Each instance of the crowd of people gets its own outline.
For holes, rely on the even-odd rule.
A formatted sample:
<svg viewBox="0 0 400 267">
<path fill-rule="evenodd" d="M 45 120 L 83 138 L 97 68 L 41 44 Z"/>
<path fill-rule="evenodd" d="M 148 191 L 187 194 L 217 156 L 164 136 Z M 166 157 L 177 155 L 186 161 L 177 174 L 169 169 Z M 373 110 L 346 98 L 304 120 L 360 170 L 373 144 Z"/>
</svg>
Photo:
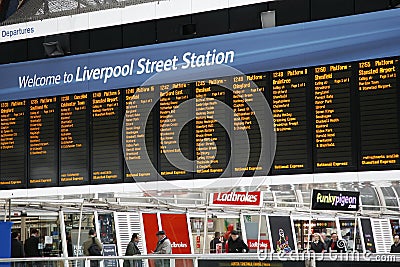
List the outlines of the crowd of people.
<svg viewBox="0 0 400 267">
<path fill-rule="evenodd" d="M 222 237 L 220 232 L 215 232 L 214 238 L 210 242 L 210 253 L 245 253 L 249 252 L 249 248 L 240 236 L 239 231 L 235 230 L 231 227 Z M 41 257 L 39 246 L 39 231 L 36 229 L 31 229 L 29 238 L 25 240 L 24 245 L 20 239 L 20 233 L 12 231 L 11 252 L 11 258 Z M 331 233 L 330 238 L 324 233 L 313 233 L 310 245 L 309 250 L 318 253 L 331 252 L 346 253 L 346 247 L 339 243 L 337 233 Z M 83 254 L 86 256 L 102 256 L 103 245 L 97 237 L 97 232 L 93 229 L 89 229 L 88 237 L 83 243 Z M 167 236 L 165 231 L 161 230 L 156 233 L 158 240 L 154 250 L 151 254 L 172 254 L 172 247 L 171 242 Z M 125 252 L 125 256 L 142 255 L 139 246 L 140 238 L 138 233 L 133 233 Z M 137 267 L 142 266 L 142 260 L 130 259 L 124 261 L 123 267 Z M 390 251 L 392 253 L 400 253 L 400 240 L 399 235 L 395 235 L 393 244 Z M 156 259 L 154 262 L 155 267 L 163 267 L 170 266 L 170 259 Z M 72 247 L 71 236 L 67 234 L 67 246 L 68 256 L 72 256 Z M 92 259 L 90 267 L 98 267 L 100 262 Z"/>
<path fill-rule="evenodd" d="M 329 239 L 324 232 L 323 234 L 317 233 L 313 233 L 313 238 L 310 244 L 310 251 L 312 251 L 316 253 L 333 252 L 342 253 L 346 252 L 346 245 L 344 242 L 342 246 L 338 241 L 338 237 L 337 233 L 331 233 L 331 235 Z"/>
</svg>

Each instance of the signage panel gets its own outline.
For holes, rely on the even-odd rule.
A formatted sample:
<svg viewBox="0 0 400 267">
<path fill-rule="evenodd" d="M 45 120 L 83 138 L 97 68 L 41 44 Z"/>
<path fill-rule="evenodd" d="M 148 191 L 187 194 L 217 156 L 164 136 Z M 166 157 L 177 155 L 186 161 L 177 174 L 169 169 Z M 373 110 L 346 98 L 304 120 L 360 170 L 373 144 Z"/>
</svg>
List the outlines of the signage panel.
<svg viewBox="0 0 400 267">
<path fill-rule="evenodd" d="M 261 206 L 262 202 L 261 197 L 261 192 L 222 192 L 218 193 L 212 193 L 210 198 L 211 202 L 210 204 L 213 205 L 226 205 L 233 206 L 231 205 L 240 206 Z"/>
<path fill-rule="evenodd" d="M 353 211 L 357 211 L 359 207 L 359 203 L 360 199 L 359 192 L 345 191 L 321 190 L 314 189 L 312 197 L 312 210 L 332 210 Z"/>
</svg>

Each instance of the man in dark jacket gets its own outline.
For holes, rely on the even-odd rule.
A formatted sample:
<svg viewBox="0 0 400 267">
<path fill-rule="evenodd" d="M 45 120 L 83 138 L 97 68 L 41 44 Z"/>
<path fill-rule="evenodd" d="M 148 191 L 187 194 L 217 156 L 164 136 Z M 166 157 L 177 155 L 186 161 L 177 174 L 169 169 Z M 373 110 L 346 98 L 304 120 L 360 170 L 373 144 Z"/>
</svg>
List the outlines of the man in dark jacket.
<svg viewBox="0 0 400 267">
<path fill-rule="evenodd" d="M 127 248 L 126 249 L 125 256 L 127 256 L 140 255 L 141 253 L 138 247 L 139 241 L 140 239 L 138 233 L 133 233 L 131 239 L 131 240 L 128 244 Z M 123 267 L 141 267 L 142 265 L 142 260 L 124 260 L 123 265 Z"/>
<path fill-rule="evenodd" d="M 246 245 L 240 236 L 239 238 L 239 232 L 236 230 L 232 230 L 231 235 L 228 240 L 226 247 L 226 252 L 231 253 L 238 253 L 249 252 L 249 250 L 247 244 Z"/>
<path fill-rule="evenodd" d="M 20 235 L 20 233 L 16 232 L 12 232 L 11 235 L 12 239 L 11 240 L 11 258 L 24 258 L 25 256 L 24 249 L 22 244 L 19 239 Z M 13 265 L 13 267 L 21 267 L 25 264 L 24 263 L 18 262 L 14 262 Z"/>
<path fill-rule="evenodd" d="M 220 239 L 221 238 L 220 233 L 221 232 L 215 232 L 215 236 L 210 242 L 210 253 L 216 253 L 216 248 L 217 244 L 218 244 L 222 243 Z"/>
<path fill-rule="evenodd" d="M 24 258 L 25 256 L 25 254 L 23 246 L 19 239 L 20 234 L 17 232 L 12 232 L 11 237 L 12 237 L 11 246 L 11 258 Z"/>
<path fill-rule="evenodd" d="M 399 235 L 395 235 L 394 238 L 394 242 L 391 247 L 390 253 L 400 253 L 400 240 Z"/>
<path fill-rule="evenodd" d="M 39 231 L 36 229 L 31 229 L 31 236 L 27 239 L 26 240 L 24 245 L 25 251 L 25 256 L 28 257 L 40 257 L 39 244 Z"/>
</svg>

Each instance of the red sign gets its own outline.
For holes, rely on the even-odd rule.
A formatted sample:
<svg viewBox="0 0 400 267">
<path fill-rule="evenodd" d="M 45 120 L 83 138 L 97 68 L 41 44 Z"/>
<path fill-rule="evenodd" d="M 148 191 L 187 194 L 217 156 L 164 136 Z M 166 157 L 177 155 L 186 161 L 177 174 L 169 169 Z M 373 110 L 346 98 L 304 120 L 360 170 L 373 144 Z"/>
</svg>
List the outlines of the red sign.
<svg viewBox="0 0 400 267">
<path fill-rule="evenodd" d="M 144 227 L 145 236 L 146 240 L 146 245 L 147 253 L 151 253 L 155 248 L 157 244 L 158 240 L 156 234 L 158 230 L 164 230 L 171 243 L 172 250 L 172 254 L 191 254 L 191 249 L 190 238 L 187 221 L 187 216 L 184 214 L 160 214 L 160 223 L 158 220 L 157 214 L 153 214 L 143 213 L 142 215 Z M 193 267 L 193 261 L 185 259 L 175 259 L 175 265 L 178 266 L 189 267 Z M 154 262 L 150 259 L 149 266 L 151 267 L 155 266 Z M 159 222 L 161 225 L 161 229 L 159 227 Z"/>
<path fill-rule="evenodd" d="M 270 249 L 270 241 L 268 240 L 259 240 L 259 241 L 256 239 L 251 239 L 247 240 L 247 241 L 249 249 L 257 249 L 258 246 L 261 249 Z"/>
<path fill-rule="evenodd" d="M 261 194 L 260 190 L 255 192 L 228 192 L 212 193 L 211 196 L 211 205 L 230 205 L 241 206 L 261 206 L 262 202 L 261 199 Z"/>
<path fill-rule="evenodd" d="M 172 248 L 172 254 L 191 254 L 190 237 L 187 222 L 187 218 L 185 214 L 161 214 L 160 216 L 161 220 L 161 224 L 163 229 L 166 233 L 167 237 L 170 239 Z"/>
<path fill-rule="evenodd" d="M 150 253 L 155 250 L 158 240 L 156 234 L 159 229 L 158 224 L 157 214 L 153 213 L 153 214 L 148 213 L 144 213 L 142 214 L 146 245 L 146 249 L 147 253 Z"/>
</svg>

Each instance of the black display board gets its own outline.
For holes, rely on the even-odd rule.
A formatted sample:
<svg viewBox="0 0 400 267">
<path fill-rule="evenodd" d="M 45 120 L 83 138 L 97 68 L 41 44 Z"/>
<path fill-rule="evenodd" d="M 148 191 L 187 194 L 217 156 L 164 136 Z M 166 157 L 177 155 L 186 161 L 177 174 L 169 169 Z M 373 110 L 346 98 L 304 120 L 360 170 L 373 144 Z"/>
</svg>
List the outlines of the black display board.
<svg viewBox="0 0 400 267">
<path fill-rule="evenodd" d="M 262 140 L 260 124 L 257 119 L 256 114 L 263 118 L 267 110 L 266 101 L 257 101 L 259 97 L 264 97 L 265 91 L 269 89 L 268 82 L 268 78 L 265 72 L 255 74 L 231 76 L 226 79 L 232 92 L 232 110 L 234 114 L 231 126 L 231 139 L 233 145 L 231 146 L 232 176 L 251 176 L 256 172 L 260 175 L 264 175 L 268 174 L 267 166 L 261 156 L 261 149 L 267 149 L 262 147 L 263 140 Z M 249 145 L 247 148 L 245 143 L 241 141 L 243 137 L 249 140 Z"/>
<path fill-rule="evenodd" d="M 28 162 L 29 166 L 28 187 L 34 188 L 39 187 L 58 186 L 58 135 L 58 101 L 57 97 L 47 97 L 45 98 L 30 99 L 29 102 L 29 155 Z"/>
<path fill-rule="evenodd" d="M 311 93 L 312 85 L 308 68 L 296 69 L 272 72 L 272 109 L 274 120 L 274 124 L 277 136 L 277 144 L 274 162 L 272 169 L 272 174 L 286 174 L 284 173 L 310 172 L 312 168 L 311 157 L 311 149 L 312 141 L 310 119 L 309 108 L 310 104 L 309 97 Z"/>
<path fill-rule="evenodd" d="M 220 267 L 241 266 L 245 266 L 276 267 L 305 267 L 305 265 L 304 261 L 278 261 L 246 260 L 199 260 L 198 262 L 198 266 L 201 267 Z"/>
<path fill-rule="evenodd" d="M 190 83 L 175 83 L 173 84 L 165 84 L 157 86 L 160 97 L 159 104 L 159 122 L 160 150 L 159 173 L 166 179 L 171 180 L 193 178 L 193 166 L 181 167 L 176 165 L 182 163 L 178 156 L 183 156 L 187 159 L 193 159 L 192 128 L 189 123 L 193 117 L 193 107 L 188 110 L 181 106 L 190 99 L 193 91 Z"/>
<path fill-rule="evenodd" d="M 384 59 L 363 61 L 358 63 L 358 89 L 360 141 L 360 169 L 378 169 L 398 167 L 400 166 L 399 117 L 399 94 L 398 77 L 399 73 L 398 68 L 398 59 L 394 58 L 388 58 Z"/>
<path fill-rule="evenodd" d="M 227 135 L 230 130 L 229 125 L 225 125 L 226 129 L 217 119 L 217 117 L 223 118 L 228 115 L 224 110 L 222 103 L 227 103 L 228 90 L 224 86 L 227 82 L 227 78 L 217 78 L 219 79 L 195 81 L 195 113 L 196 117 L 195 136 L 195 149 L 196 169 L 195 178 L 203 178 L 220 177 L 225 171 L 229 160 L 228 149 L 229 144 Z M 227 175 L 232 174 L 228 169 Z"/>
<path fill-rule="evenodd" d="M 59 137 L 60 143 L 60 185 L 75 185 L 88 184 L 89 182 L 89 131 L 89 106 L 90 102 L 88 93 L 78 94 L 63 96 L 60 97 L 60 115 L 59 119 L 60 125 Z"/>
<path fill-rule="evenodd" d="M 109 183 L 122 182 L 122 174 L 123 170 L 122 159 L 122 144 L 121 140 L 122 122 L 120 111 L 121 103 L 121 90 L 111 90 L 113 91 L 92 92 L 92 130 L 91 128 L 92 136 L 92 183 Z"/>
<path fill-rule="evenodd" d="M 351 121 L 352 115 L 351 103 L 352 97 L 352 85 L 355 79 L 352 71 L 353 67 L 350 63 L 338 64 L 314 67 L 314 105 L 313 109 L 314 113 L 314 167 L 315 171 L 350 170 L 355 169 L 355 154 L 352 147 L 354 138 L 353 129 L 356 125 Z"/>
<path fill-rule="evenodd" d="M 155 105 L 157 92 L 155 86 L 142 86 L 144 87 L 131 88 L 125 89 L 125 112 L 123 132 L 124 137 L 123 142 L 124 147 L 125 169 L 125 182 L 145 181 L 151 179 L 151 177 L 156 177 L 156 167 L 152 166 L 155 161 L 156 136 L 153 132 L 155 128 L 154 123 L 154 111 L 152 111 L 153 106 Z"/>
<path fill-rule="evenodd" d="M 158 180 L 161 176 L 168 180 L 245 176 L 347 171 L 398 169 L 400 164 L 400 124 L 399 109 L 400 99 L 398 73 L 399 62 L 397 57 L 392 57 L 302 68 L 236 75 L 177 83 L 148 85 L 134 88 L 118 88 L 97 92 L 74 94 L 1 102 L 0 175 L 1 189 L 129 182 Z M 277 138 L 275 155 L 271 170 L 268 162 L 259 155 L 271 153 L 270 140 L 262 139 L 261 121 L 266 120 L 265 112 L 271 110 L 274 121 L 273 125 Z M 191 168 L 183 169 L 169 160 L 181 155 L 192 163 Z M 239 137 L 245 133 L 249 141 L 248 149 Z M 265 104 L 254 101 L 263 96 Z M 262 145 L 266 145 L 266 151 L 261 151 Z"/>
<path fill-rule="evenodd" d="M 25 137 L 27 122 L 27 100 L 19 100 L 15 101 L 3 102 L 1 104 L 1 122 L 0 120 L 1 130 L 0 161 L 1 165 L 0 174 L 0 183 L 1 187 L 9 189 L 14 188 L 21 188 L 26 187 L 27 181 L 26 182 L 27 162 L 27 140 Z"/>
</svg>

